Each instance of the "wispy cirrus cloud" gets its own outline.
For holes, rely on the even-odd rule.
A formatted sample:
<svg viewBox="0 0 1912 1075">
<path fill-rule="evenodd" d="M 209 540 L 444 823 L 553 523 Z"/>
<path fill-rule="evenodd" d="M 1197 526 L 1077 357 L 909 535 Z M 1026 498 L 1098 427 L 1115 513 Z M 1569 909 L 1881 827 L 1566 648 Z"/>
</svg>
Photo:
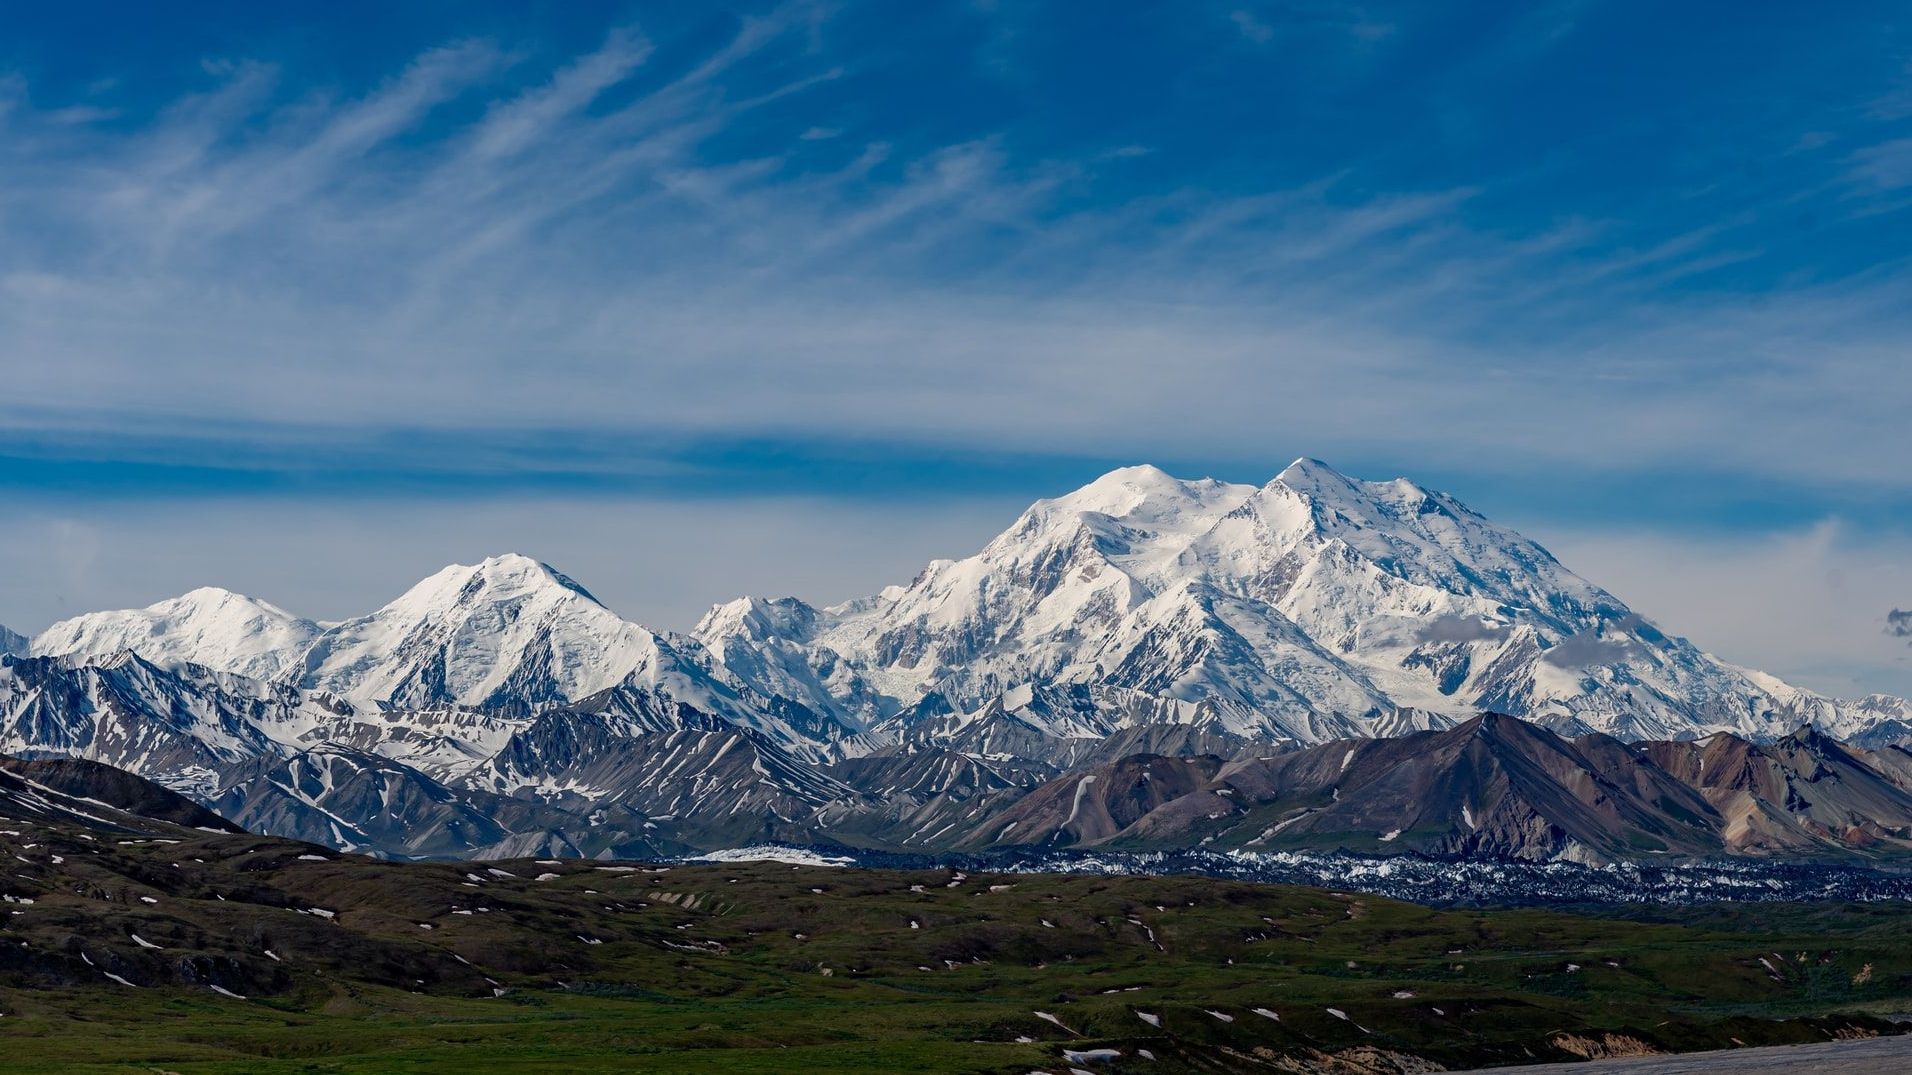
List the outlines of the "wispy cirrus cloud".
<svg viewBox="0 0 1912 1075">
<path fill-rule="evenodd" d="M 1248 459 L 1347 444 L 1370 456 L 1413 452 L 1480 467 L 1516 449 L 1527 465 L 1586 465 L 1585 447 L 1558 434 L 1563 426 L 1602 429 L 1602 466 L 1655 466 L 1687 454 L 1796 481 L 1905 482 L 1882 448 L 1899 435 L 1907 326 L 1894 279 L 1799 287 L 1746 304 L 1664 293 L 1674 280 L 1747 255 L 1721 225 L 1699 224 L 1640 248 L 1613 245 L 1613 224 L 1579 219 L 1520 234 L 1480 226 L 1481 188 L 1361 191 L 1345 173 L 1253 194 L 1173 184 L 1114 200 L 1089 196 L 1117 179 L 1126 159 L 1032 155 L 1006 133 L 907 149 L 864 132 L 812 139 L 828 111 L 805 103 L 856 68 L 827 49 L 828 20 L 799 5 L 736 25 L 723 40 L 662 70 L 642 27 L 611 28 L 597 48 L 534 72 L 505 45 L 472 39 L 432 48 L 358 95 L 286 85 L 284 71 L 242 60 L 132 129 L 89 135 L 60 130 L 52 108 L 10 117 L 0 336 L 17 394 L 0 412 L 13 437 L 59 425 L 71 438 L 105 437 L 142 420 L 246 423 L 260 437 L 282 426 L 295 447 L 325 429 L 358 444 L 415 429 L 554 431 L 891 439 L 934 445 L 992 444 L 1027 451 Z M 1841 444 L 1822 437 L 1825 414 L 1842 416 Z M 1167 406 L 1201 421 L 1157 421 Z"/>
</svg>

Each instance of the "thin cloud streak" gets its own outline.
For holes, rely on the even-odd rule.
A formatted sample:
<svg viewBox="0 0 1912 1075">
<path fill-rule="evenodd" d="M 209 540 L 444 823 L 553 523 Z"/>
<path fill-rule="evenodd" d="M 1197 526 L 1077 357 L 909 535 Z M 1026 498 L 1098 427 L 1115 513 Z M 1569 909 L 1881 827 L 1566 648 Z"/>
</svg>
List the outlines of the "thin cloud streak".
<svg viewBox="0 0 1912 1075">
<path fill-rule="evenodd" d="M 1606 252 L 1597 221 L 1528 236 L 1487 233 L 1464 223 L 1474 189 L 1345 195 L 1334 177 L 1290 190 L 1218 197 L 1194 188 L 1088 209 L 1071 198 L 1119 162 L 1025 159 L 986 139 L 905 155 L 875 142 L 817 159 L 804 92 L 844 71 L 813 50 L 820 17 L 802 6 L 751 23 L 680 75 L 650 76 L 651 40 L 630 26 L 515 92 L 494 88 L 520 61 L 482 40 L 445 44 L 359 98 L 275 92 L 272 68 L 237 63 L 214 90 L 165 110 L 132 141 L 42 133 L 52 117 L 15 114 L 9 125 L 31 132 L 5 163 L 20 176 L 1 234 L 38 233 L 0 256 L 0 343 L 16 393 L 0 410 L 0 431 L 51 421 L 109 444 L 131 418 L 332 426 L 341 445 L 404 429 L 662 431 L 690 437 L 745 428 L 792 438 L 845 434 L 933 446 L 986 442 L 1027 451 L 1242 458 L 1300 439 L 1323 455 L 1353 443 L 1479 467 L 1507 458 L 1582 467 L 1586 446 L 1562 428 L 1597 434 L 1603 467 L 1651 467 L 1685 456 L 1793 481 L 1912 484 L 1893 456 L 1908 390 L 1900 357 L 1912 336 L 1892 281 L 1793 289 L 1759 306 L 1652 294 L 1669 280 L 1721 264 L 1706 226 L 1634 252 Z M 712 142 L 763 123 L 790 127 L 774 152 L 726 158 Z M 770 101 L 800 105 L 772 122 L 757 113 Z M 1841 439 L 1823 436 L 1825 414 L 1841 416 Z"/>
</svg>

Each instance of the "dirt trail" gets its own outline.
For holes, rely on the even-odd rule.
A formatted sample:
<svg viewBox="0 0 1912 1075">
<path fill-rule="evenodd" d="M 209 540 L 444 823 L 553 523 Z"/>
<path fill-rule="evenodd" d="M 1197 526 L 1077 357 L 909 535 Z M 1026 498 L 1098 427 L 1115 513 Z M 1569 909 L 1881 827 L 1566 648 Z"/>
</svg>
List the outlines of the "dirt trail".
<svg viewBox="0 0 1912 1075">
<path fill-rule="evenodd" d="M 1883 1072 L 1912 1071 L 1912 1035 L 1897 1036 L 1804 1045 L 1732 1050 L 1569 1063 L 1481 1069 L 1477 1071 L 1497 1075 L 1703 1075 L 1786 1075 L 1809 1072 L 1818 1075 L 1878 1075 Z"/>
</svg>

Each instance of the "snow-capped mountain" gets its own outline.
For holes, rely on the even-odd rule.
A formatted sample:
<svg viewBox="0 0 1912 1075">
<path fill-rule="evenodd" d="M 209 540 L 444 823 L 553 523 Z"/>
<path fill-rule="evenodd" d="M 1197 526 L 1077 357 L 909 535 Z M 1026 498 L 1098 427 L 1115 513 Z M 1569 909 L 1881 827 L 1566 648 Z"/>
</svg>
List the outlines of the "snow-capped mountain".
<svg viewBox="0 0 1912 1075">
<path fill-rule="evenodd" d="M 30 642 L 28 638 L 11 630 L 4 625 L 0 625 L 0 655 L 26 655 L 30 648 Z"/>
<path fill-rule="evenodd" d="M 682 663 L 659 635 L 617 616 L 571 579 L 528 557 L 512 555 L 490 558 L 475 566 L 452 565 L 429 577 L 374 613 L 335 625 L 318 637 L 303 657 L 303 681 L 310 685 L 404 709 L 447 703 L 487 708 L 527 707 L 578 699 L 608 688 L 635 674 L 649 680 L 683 674 Z"/>
<path fill-rule="evenodd" d="M 1190 723 L 1243 739 L 1308 743 L 1444 727 L 1488 709 L 1528 717 L 1565 731 L 1598 730 L 1629 739 L 1693 737 L 1721 729 L 1767 741 L 1809 722 L 1844 738 L 1904 726 L 1902 699 L 1837 702 L 1720 660 L 1661 630 L 1518 534 L 1406 479 L 1366 483 L 1304 458 L 1262 486 L 1175 478 L 1151 466 L 1120 468 L 1063 497 L 1038 502 L 973 557 L 933 562 L 911 583 L 825 610 L 791 599 L 744 598 L 713 608 L 689 637 L 650 629 L 618 616 L 570 578 L 531 558 L 511 555 L 445 568 L 370 615 L 324 625 L 238 594 L 207 588 L 139 610 L 90 614 L 56 624 L 32 641 L 34 654 L 103 656 L 131 649 L 161 668 L 192 664 L 347 698 L 362 711 L 468 711 L 519 718 L 616 688 L 650 690 L 763 735 L 804 757 L 847 756 L 904 741 L 986 740 L 998 720 L 1060 741 L 1144 725 Z M 355 743 L 372 750 L 380 732 L 361 722 Z M 391 736 L 434 735 L 409 717 Z"/>
<path fill-rule="evenodd" d="M 1186 714 L 1232 734 L 1310 742 L 1438 727 L 1490 710 L 1525 716 L 1567 731 L 1598 730 L 1629 739 L 1693 737 L 1720 729 L 1769 740 L 1808 722 L 1847 737 L 1865 730 L 1889 705 L 1840 703 L 1719 660 L 1658 628 L 1515 532 L 1493 524 L 1453 498 L 1406 481 L 1361 482 L 1303 458 L 1262 487 L 1177 479 L 1151 466 L 1119 469 L 1064 497 L 1038 502 L 975 556 L 931 563 L 911 584 L 820 610 L 792 600 L 744 599 L 714 608 L 692 633 L 747 679 L 895 739 L 908 737 L 924 713 L 981 714 L 1009 692 L 1032 686 L 1083 686 L 1132 710 L 1134 693 L 1188 706 Z M 1115 712 L 1102 723 L 1119 727 L 1134 719 Z"/>
<path fill-rule="evenodd" d="M 216 587 L 203 587 L 140 609 L 89 613 L 54 624 L 31 641 L 31 652 L 40 655 L 104 656 L 124 651 L 136 651 L 146 660 L 166 668 L 192 663 L 261 680 L 297 679 L 304 651 L 323 628 L 265 602 Z"/>
<path fill-rule="evenodd" d="M 694 640 L 646 628 L 621 618 L 569 577 L 527 556 L 506 555 L 441 570 L 369 615 L 326 626 L 229 591 L 206 588 L 138 610 L 91 613 L 55 624 L 33 640 L 34 654 L 95 657 L 131 650 L 165 668 L 195 665 L 332 694 L 370 710 L 474 709 L 493 714 L 527 715 L 538 708 L 577 701 L 622 685 L 658 690 L 699 709 L 763 732 L 790 747 L 808 751 L 842 736 L 848 729 L 780 699 L 759 695 L 730 675 Z M 396 733 L 418 730 L 412 720 Z"/>
<path fill-rule="evenodd" d="M 759 838 L 816 835 L 808 829 L 764 830 L 756 809 L 791 793 L 806 807 L 834 793 L 855 794 L 764 734 L 646 688 L 621 686 L 593 697 L 590 711 L 548 707 L 535 718 L 445 706 L 422 710 L 361 709 L 321 692 L 219 672 L 187 662 L 164 669 L 127 650 L 101 658 L 0 656 L 0 753 L 29 757 L 68 757 L 105 763 L 190 796 L 251 829 L 331 844 L 342 849 L 410 856 L 454 856 L 496 853 L 654 854 L 696 846 L 657 831 L 685 829 L 692 842 L 709 825 Z M 655 823 L 624 803 L 670 807 Z"/>
<path fill-rule="evenodd" d="M 1255 493 L 1254 487 L 1176 479 L 1150 466 L 1118 470 L 1065 497 L 1039 502 L 973 558 L 932 562 L 912 584 L 836 608 L 817 610 L 792 602 L 737 601 L 713 609 L 692 633 L 741 673 L 768 668 L 780 690 L 794 691 L 811 707 L 833 705 L 846 721 L 882 722 L 901 735 L 927 711 L 978 714 L 1006 692 L 1033 685 L 1080 684 L 1146 694 L 1194 713 L 1199 703 L 1225 731 L 1265 738 L 1317 738 L 1367 733 L 1367 723 L 1398 708 L 1373 685 L 1280 616 L 1268 616 L 1254 598 L 1227 591 L 1178 564 L 1193 543 Z M 1111 713 L 1103 732 L 1122 721 Z"/>
</svg>

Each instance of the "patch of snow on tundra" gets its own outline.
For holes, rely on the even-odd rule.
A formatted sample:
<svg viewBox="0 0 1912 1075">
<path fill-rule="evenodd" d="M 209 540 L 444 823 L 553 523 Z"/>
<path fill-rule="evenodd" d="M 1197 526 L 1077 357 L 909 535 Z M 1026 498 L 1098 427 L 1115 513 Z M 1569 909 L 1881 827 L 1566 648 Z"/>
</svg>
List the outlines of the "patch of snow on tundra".
<svg viewBox="0 0 1912 1075">
<path fill-rule="evenodd" d="M 687 860 L 699 862 L 745 862 L 766 861 L 809 866 L 842 867 L 854 864 L 854 859 L 847 857 L 825 855 L 811 850 L 763 845 L 742 848 L 718 850 Z"/>
</svg>

